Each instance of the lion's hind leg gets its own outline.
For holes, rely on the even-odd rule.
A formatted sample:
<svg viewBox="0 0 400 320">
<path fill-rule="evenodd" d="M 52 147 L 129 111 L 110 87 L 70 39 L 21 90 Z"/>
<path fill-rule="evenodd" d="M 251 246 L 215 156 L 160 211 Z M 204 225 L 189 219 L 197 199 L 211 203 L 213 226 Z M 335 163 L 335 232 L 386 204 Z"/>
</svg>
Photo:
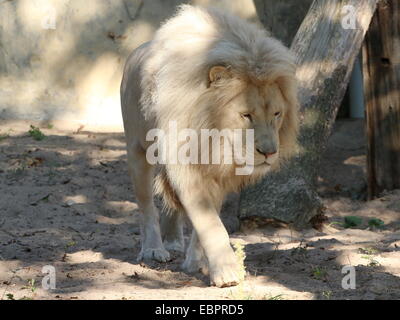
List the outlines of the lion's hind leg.
<svg viewBox="0 0 400 320">
<path fill-rule="evenodd" d="M 205 256 L 204 251 L 199 242 L 198 237 L 195 230 L 193 229 L 190 243 L 187 251 L 185 260 L 183 264 L 182 263 L 182 268 L 186 271 L 190 273 L 201 272 L 205 275 L 209 274 L 208 262 Z"/>
<path fill-rule="evenodd" d="M 142 247 L 137 260 L 155 260 L 161 262 L 166 262 L 170 260 L 169 252 L 165 250 L 162 242 L 160 229 L 159 214 L 153 200 L 153 184 L 154 170 L 153 166 L 148 163 L 146 157 L 146 152 L 139 146 L 128 148 L 128 167 L 135 190 L 137 202 L 142 213 L 141 216 L 141 243 Z"/>
<path fill-rule="evenodd" d="M 175 211 L 163 214 L 161 218 L 161 223 L 162 237 L 165 249 L 171 251 L 185 252 L 185 242 L 183 232 L 183 215 L 179 212 Z"/>
</svg>

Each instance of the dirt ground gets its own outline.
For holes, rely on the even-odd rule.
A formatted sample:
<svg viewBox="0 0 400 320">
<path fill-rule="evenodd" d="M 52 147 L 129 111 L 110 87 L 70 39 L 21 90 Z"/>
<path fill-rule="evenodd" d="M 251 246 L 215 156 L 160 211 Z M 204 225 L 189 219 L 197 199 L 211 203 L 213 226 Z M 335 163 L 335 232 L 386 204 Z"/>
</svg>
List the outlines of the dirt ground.
<svg viewBox="0 0 400 320">
<path fill-rule="evenodd" d="M 320 231 L 312 229 L 299 232 L 269 224 L 254 230 L 243 224 L 242 231 L 231 236 L 233 241 L 241 242 L 245 246 L 247 277 L 245 283 L 239 287 L 222 289 L 208 287 L 208 279 L 199 274 L 189 275 L 179 271 L 183 256 L 177 253 L 172 254 L 173 260 L 166 264 L 145 264 L 135 261 L 139 250 L 138 211 L 127 171 L 123 133 L 112 134 L 88 132 L 85 128 L 63 129 L 58 126 L 41 125 L 41 130 L 47 137 L 40 142 L 27 135 L 31 122 L 0 122 L 0 299 L 247 299 L 400 299 L 400 190 L 385 194 L 377 200 L 365 203 L 365 147 L 361 121 L 338 121 L 324 159 L 319 190 L 325 204 L 328 220 Z M 346 265 L 353 265 L 356 271 L 356 290 L 342 289 L 342 268 Z M 49 265 L 56 268 L 56 290 L 47 291 L 42 289 L 43 267 Z M 343 223 L 346 216 L 360 216 L 363 223 L 353 228 L 345 228 Z M 371 218 L 380 218 L 385 224 L 381 227 L 372 227 L 367 224 Z"/>
</svg>

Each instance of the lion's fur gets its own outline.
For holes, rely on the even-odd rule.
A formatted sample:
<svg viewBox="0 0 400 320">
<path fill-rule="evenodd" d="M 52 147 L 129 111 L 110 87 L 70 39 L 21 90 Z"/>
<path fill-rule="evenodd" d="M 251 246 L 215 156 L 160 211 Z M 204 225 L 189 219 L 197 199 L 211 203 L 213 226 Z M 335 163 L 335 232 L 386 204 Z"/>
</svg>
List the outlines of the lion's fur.
<svg viewBox="0 0 400 320">
<path fill-rule="evenodd" d="M 153 127 L 168 131 L 169 121 L 177 121 L 180 128 L 190 128 L 195 130 L 216 128 L 221 129 L 223 109 L 226 103 L 249 87 L 262 88 L 274 84 L 278 86 L 285 101 L 285 113 L 282 125 L 279 131 L 280 151 L 280 159 L 289 158 L 296 149 L 296 139 L 298 128 L 298 108 L 294 58 L 288 49 L 258 26 L 250 24 L 238 18 L 215 9 L 208 9 L 182 5 L 176 15 L 162 25 L 149 45 L 141 60 L 140 77 L 140 108 L 147 123 L 152 123 Z M 197 185 L 201 188 L 206 188 L 208 193 L 214 197 L 218 206 L 227 192 L 236 191 L 243 186 L 253 182 L 266 173 L 257 169 L 251 176 L 236 176 L 232 165 L 204 165 L 190 166 L 166 165 L 161 167 L 155 183 L 156 193 L 162 193 L 167 207 L 180 210 L 179 190 Z M 213 66 L 225 66 L 233 76 L 229 79 L 219 82 L 217 88 L 210 88 L 209 71 Z M 235 123 L 224 124 L 236 128 Z"/>
</svg>

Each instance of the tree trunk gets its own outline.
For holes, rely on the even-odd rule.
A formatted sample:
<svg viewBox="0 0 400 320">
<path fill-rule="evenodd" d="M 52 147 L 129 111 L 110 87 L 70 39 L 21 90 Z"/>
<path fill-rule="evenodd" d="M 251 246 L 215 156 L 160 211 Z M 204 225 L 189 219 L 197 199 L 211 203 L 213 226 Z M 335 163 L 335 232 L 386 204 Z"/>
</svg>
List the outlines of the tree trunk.
<svg viewBox="0 0 400 320">
<path fill-rule="evenodd" d="M 280 171 L 268 176 L 259 184 L 245 190 L 241 195 L 239 213 L 241 219 L 252 217 L 272 218 L 292 224 L 297 228 L 305 227 L 313 217 L 323 212 L 323 205 L 315 190 L 321 156 L 323 153 L 350 77 L 354 60 L 359 52 L 365 35 L 375 10 L 378 0 L 315 0 L 312 5 L 293 42 L 291 48 L 297 57 L 298 67 L 297 75 L 299 80 L 299 98 L 301 106 L 302 124 L 299 139 L 301 149 L 299 155 L 283 166 Z M 343 12 L 344 6 L 352 6 L 355 25 L 355 29 L 348 29 L 351 24 Z"/>
<path fill-rule="evenodd" d="M 258 15 L 260 20 L 268 31 L 270 31 L 272 35 L 283 42 L 286 46 L 290 47 L 291 44 L 311 5 L 314 0 L 254 0 Z"/>
<path fill-rule="evenodd" d="M 398 0 L 388 0 L 380 3 L 367 34 L 363 50 L 364 62 L 364 83 L 367 114 L 368 158 L 368 194 L 370 199 L 378 196 L 382 191 L 400 188 L 400 6 Z"/>
</svg>

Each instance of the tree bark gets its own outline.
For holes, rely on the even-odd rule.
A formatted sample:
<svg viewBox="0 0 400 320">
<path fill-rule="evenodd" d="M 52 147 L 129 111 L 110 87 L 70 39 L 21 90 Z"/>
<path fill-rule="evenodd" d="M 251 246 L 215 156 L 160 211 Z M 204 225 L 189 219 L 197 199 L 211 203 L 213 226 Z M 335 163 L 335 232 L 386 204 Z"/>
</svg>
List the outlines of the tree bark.
<svg viewBox="0 0 400 320">
<path fill-rule="evenodd" d="M 312 5 L 293 42 L 291 48 L 297 57 L 298 69 L 297 74 L 299 81 L 299 98 L 301 106 L 302 122 L 299 139 L 301 149 L 299 155 L 284 165 L 279 172 L 269 175 L 260 183 L 245 190 L 241 195 L 239 213 L 241 219 L 252 217 L 272 218 L 292 224 L 297 228 L 302 228 L 309 225 L 309 221 L 315 216 L 323 212 L 324 207 L 315 190 L 321 157 L 323 153 L 351 74 L 353 64 L 359 51 L 377 5 L 378 0 L 315 0 Z M 352 6 L 355 20 L 355 29 L 344 28 L 343 20 L 345 16 L 342 11 L 345 6 Z"/>
<path fill-rule="evenodd" d="M 290 47 L 294 38 L 308 11 L 313 0 L 254 0 L 255 6 L 256 7 L 259 19 L 268 31 L 270 31 L 272 35 L 283 42 L 286 46 Z"/>
<path fill-rule="evenodd" d="M 370 30 L 368 31 L 363 49 L 364 71 L 364 82 L 366 106 L 368 147 L 367 163 L 368 173 L 368 195 L 370 199 L 375 198 L 385 190 L 392 190 L 400 187 L 400 5 L 398 0 L 387 0 L 380 3 L 371 24 Z"/>
</svg>

